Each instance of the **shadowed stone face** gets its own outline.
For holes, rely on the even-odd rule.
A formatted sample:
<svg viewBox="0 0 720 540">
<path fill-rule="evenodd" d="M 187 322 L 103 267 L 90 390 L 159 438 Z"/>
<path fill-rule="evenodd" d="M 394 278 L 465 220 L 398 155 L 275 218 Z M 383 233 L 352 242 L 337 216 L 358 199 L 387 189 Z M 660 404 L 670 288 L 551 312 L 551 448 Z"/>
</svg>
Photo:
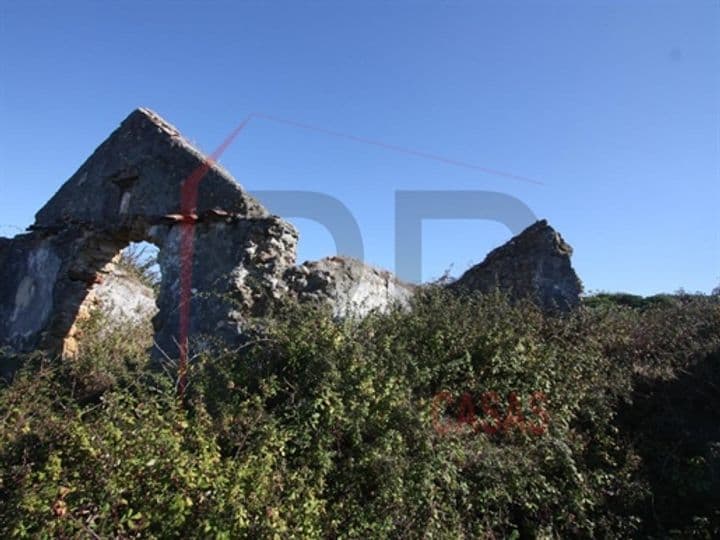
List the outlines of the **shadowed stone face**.
<svg viewBox="0 0 720 540">
<path fill-rule="evenodd" d="M 567 311 L 579 304 L 582 285 L 571 265 L 572 248 L 544 219 L 532 225 L 504 245 L 492 251 L 483 262 L 471 268 L 449 287 L 454 290 L 490 292 L 496 289 L 508 293 L 512 299 L 529 298 L 546 312 Z"/>
<path fill-rule="evenodd" d="M 49 242 L 43 241 L 35 248 L 27 251 L 25 261 L 20 257 L 19 264 L 16 268 L 15 277 L 19 279 L 12 304 L 12 311 L 6 319 L 6 331 L 10 339 L 19 342 L 33 335 L 43 328 L 49 317 L 52 304 L 53 285 L 62 261 L 54 252 Z"/>
<path fill-rule="evenodd" d="M 137 109 L 124 120 L 118 129 L 109 136 L 36 215 L 35 228 L 65 227 L 69 222 L 111 230 L 126 227 L 129 221 L 138 218 L 156 218 L 180 212 L 180 196 L 183 183 L 205 161 L 205 156 L 186 141 L 175 128 L 147 109 Z M 268 217 L 268 211 L 244 190 L 227 171 L 214 163 L 199 184 L 198 215 L 213 209 L 222 209 L 226 212 L 248 218 Z"/>
</svg>

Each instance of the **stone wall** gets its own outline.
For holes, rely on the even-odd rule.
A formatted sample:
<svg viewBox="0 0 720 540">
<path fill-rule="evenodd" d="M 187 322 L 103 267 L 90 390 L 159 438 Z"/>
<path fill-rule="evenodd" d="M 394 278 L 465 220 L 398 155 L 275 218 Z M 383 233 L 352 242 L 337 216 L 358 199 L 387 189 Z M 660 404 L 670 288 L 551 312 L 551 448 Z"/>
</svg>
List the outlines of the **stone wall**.
<svg viewBox="0 0 720 540">
<path fill-rule="evenodd" d="M 352 258 L 335 256 L 312 262 L 307 262 L 300 266 L 289 270 L 285 276 L 291 293 L 301 302 L 329 303 L 332 307 L 335 316 L 340 317 L 367 315 L 371 311 L 385 312 L 393 306 L 407 307 L 415 289 L 413 285 L 401 282 L 390 272 L 372 267 Z"/>
<path fill-rule="evenodd" d="M 490 292 L 496 289 L 505 292 L 514 300 L 528 298 L 536 303 L 544 310 L 550 312 L 565 312 L 579 305 L 582 285 L 571 265 L 572 248 L 544 219 L 532 225 L 505 244 L 489 253 L 484 261 L 468 270 L 456 281 L 449 286 L 452 290 Z"/>
<path fill-rule="evenodd" d="M 71 357 L 77 349 L 76 324 L 94 306 L 103 304 L 112 317 L 152 316 L 156 344 L 163 357 L 177 358 L 180 303 L 181 228 L 192 227 L 193 246 L 190 336 L 193 344 L 209 338 L 231 344 L 241 340 L 248 318 L 265 316 L 276 301 L 289 297 L 301 302 L 328 303 L 337 317 L 362 316 L 374 310 L 385 311 L 395 305 L 408 306 L 416 287 L 399 281 L 393 274 L 347 257 L 331 257 L 295 266 L 298 233 L 291 224 L 270 213 L 217 164 L 207 166 L 206 158 L 165 121 L 145 108 L 132 112 L 43 207 L 28 232 L 11 239 L 0 238 L 0 346 L 18 353 L 42 348 Z M 485 261 L 467 271 L 450 289 L 488 292 L 496 288 L 510 293 L 513 298 L 530 297 L 548 311 L 564 311 L 578 305 L 581 285 L 570 264 L 571 247 L 543 220 L 488 255 Z M 121 273 L 113 262 L 120 251 L 131 242 L 151 242 L 159 248 L 158 261 L 162 275 L 158 297 L 151 300 L 150 291 Z M 197 201 L 191 214 L 181 215 L 183 185 L 200 180 Z"/>
</svg>

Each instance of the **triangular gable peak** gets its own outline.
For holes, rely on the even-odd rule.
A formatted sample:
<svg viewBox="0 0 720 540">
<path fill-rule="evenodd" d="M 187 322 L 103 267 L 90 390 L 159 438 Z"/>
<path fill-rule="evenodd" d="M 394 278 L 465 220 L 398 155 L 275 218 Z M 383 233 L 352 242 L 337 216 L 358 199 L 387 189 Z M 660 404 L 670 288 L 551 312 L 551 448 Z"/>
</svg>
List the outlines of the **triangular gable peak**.
<svg viewBox="0 0 720 540">
<path fill-rule="evenodd" d="M 35 228 L 57 228 L 72 224 L 84 224 L 105 229 L 119 228 L 138 218 L 156 218 L 181 212 L 181 189 L 184 181 L 203 164 L 206 157 L 181 136 L 178 130 L 149 109 L 139 108 L 130 114 L 112 134 L 106 139 L 36 215 Z M 216 208 L 241 217 L 264 217 L 268 215 L 267 210 L 241 187 L 230 174 L 217 164 L 213 164 L 200 182 L 197 210 L 200 214 Z"/>
</svg>

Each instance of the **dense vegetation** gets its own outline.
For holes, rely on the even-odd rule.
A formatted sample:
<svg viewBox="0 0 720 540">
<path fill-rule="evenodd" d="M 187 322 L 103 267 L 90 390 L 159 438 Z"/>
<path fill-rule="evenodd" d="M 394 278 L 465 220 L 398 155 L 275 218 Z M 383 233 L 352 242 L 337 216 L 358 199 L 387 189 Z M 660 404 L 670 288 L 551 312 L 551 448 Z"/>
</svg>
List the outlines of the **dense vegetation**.
<svg viewBox="0 0 720 540">
<path fill-rule="evenodd" d="M 198 356 L 191 365 L 189 393 L 178 402 L 170 372 L 154 368 L 145 351 L 151 340 L 146 329 L 111 328 L 97 317 L 87 322 L 81 357 L 65 363 L 38 355 L 30 356 L 13 384 L 0 390 L 0 537 L 383 538 L 532 538 L 643 537 L 711 538 L 720 536 L 720 303 L 715 296 L 676 296 L 639 304 L 605 295 L 565 317 L 545 317 L 529 305 L 510 306 L 502 297 L 490 296 L 457 299 L 433 288 L 418 296 L 413 309 L 338 323 L 324 310 L 288 305 L 278 309 L 271 321 L 258 321 L 252 339 L 238 350 Z"/>
</svg>

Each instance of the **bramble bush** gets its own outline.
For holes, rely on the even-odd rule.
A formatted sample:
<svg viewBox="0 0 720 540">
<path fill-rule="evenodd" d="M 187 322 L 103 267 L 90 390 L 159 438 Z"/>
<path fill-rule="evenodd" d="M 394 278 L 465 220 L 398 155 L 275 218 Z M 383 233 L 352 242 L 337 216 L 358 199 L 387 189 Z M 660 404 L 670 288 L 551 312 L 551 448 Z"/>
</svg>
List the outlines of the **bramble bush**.
<svg viewBox="0 0 720 540">
<path fill-rule="evenodd" d="M 338 321 L 323 307 L 280 305 L 270 319 L 255 321 L 243 347 L 199 356 L 190 366 L 188 391 L 182 404 L 176 399 L 174 381 L 149 361 L 146 329 L 96 330 L 106 326 L 90 319 L 78 360 L 63 362 L 33 354 L 11 385 L 0 390 L 0 536 L 5 537 L 241 538 L 459 538 L 716 537 L 720 532 L 720 432 L 720 302 L 714 297 L 684 296 L 640 306 L 599 301 L 563 317 L 545 316 L 528 303 L 512 305 L 499 295 L 457 297 L 431 286 L 416 296 L 411 309 Z M 438 395 L 469 396 L 478 404 L 494 392 L 505 406 L 494 410 L 477 406 L 477 422 L 537 421 L 530 397 L 542 392 L 545 429 L 474 429 L 459 399 L 448 399 L 438 408 Z M 508 421 L 508 398 L 520 396 Z"/>
</svg>

